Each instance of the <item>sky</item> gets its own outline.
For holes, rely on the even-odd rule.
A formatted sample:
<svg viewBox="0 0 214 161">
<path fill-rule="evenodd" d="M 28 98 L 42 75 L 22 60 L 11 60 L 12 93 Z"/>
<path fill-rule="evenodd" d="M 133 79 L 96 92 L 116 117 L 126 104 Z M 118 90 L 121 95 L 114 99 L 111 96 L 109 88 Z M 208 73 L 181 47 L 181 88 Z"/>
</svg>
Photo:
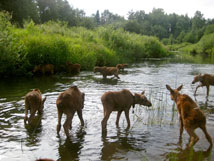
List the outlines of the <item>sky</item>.
<svg viewBox="0 0 214 161">
<path fill-rule="evenodd" d="M 204 16 L 204 18 L 209 19 L 207 18 L 213 19 L 214 17 L 214 0 L 68 0 L 68 1 L 72 7 L 84 10 L 86 14 L 86 16 L 91 16 L 91 15 L 96 13 L 97 9 L 101 14 L 104 10 L 108 9 L 111 12 L 118 15 L 123 16 L 126 18 L 129 11 L 133 10 L 134 12 L 140 10 L 144 10 L 147 14 L 151 12 L 153 8 L 160 8 L 164 9 L 164 12 L 168 14 L 173 13 L 175 13 L 179 15 L 183 15 L 187 14 L 189 17 L 193 17 L 196 11 L 201 11 L 201 12 Z"/>
</svg>

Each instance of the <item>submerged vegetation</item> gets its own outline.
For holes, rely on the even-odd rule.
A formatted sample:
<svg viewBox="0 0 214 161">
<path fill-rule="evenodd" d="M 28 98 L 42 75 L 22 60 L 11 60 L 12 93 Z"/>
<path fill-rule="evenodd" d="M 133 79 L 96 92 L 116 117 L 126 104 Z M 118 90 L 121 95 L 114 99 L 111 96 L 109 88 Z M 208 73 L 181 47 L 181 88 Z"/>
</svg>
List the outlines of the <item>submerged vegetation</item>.
<svg viewBox="0 0 214 161">
<path fill-rule="evenodd" d="M 139 35 L 125 31 L 122 29 L 114 29 L 110 27 L 99 27 L 93 30 L 91 30 L 81 27 L 77 27 L 69 28 L 66 23 L 52 21 L 39 25 L 35 25 L 33 21 L 25 23 L 23 28 L 18 28 L 10 24 L 10 18 L 9 14 L 1 12 L 0 20 L 1 34 L 0 48 L 1 52 L 0 58 L 1 62 L 0 67 L 0 75 L 6 76 L 11 75 L 23 75 L 30 74 L 35 65 L 44 64 L 53 64 L 56 72 L 59 72 L 66 61 L 73 63 L 80 63 L 83 70 L 91 70 L 95 65 L 104 66 L 102 65 L 110 66 L 114 66 L 118 63 L 124 62 L 129 63 L 135 62 L 141 58 L 162 57 L 167 56 L 167 50 L 157 38 L 153 37 Z"/>
</svg>

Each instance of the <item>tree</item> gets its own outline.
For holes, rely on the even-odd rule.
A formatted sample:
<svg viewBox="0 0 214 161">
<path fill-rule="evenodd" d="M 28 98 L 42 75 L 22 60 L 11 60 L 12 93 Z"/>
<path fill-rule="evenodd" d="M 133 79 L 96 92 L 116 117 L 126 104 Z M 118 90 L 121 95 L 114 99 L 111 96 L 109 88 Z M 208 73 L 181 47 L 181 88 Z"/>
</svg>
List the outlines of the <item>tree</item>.
<svg viewBox="0 0 214 161">
<path fill-rule="evenodd" d="M 203 15 L 200 11 L 196 11 L 194 16 L 192 20 L 192 29 L 195 30 L 202 28 L 205 24 L 205 18 L 204 20 Z"/>
<path fill-rule="evenodd" d="M 1 0 L 0 3 L 0 10 L 5 10 L 9 12 L 12 16 L 12 22 L 14 22 L 22 26 L 23 24 L 24 19 L 31 19 L 35 22 L 38 23 L 39 21 L 39 16 L 37 6 L 35 0 Z"/>
<path fill-rule="evenodd" d="M 100 17 L 99 10 L 97 10 L 97 11 L 94 18 L 95 18 L 95 22 L 98 26 L 99 25 L 101 20 L 100 21 Z"/>
</svg>

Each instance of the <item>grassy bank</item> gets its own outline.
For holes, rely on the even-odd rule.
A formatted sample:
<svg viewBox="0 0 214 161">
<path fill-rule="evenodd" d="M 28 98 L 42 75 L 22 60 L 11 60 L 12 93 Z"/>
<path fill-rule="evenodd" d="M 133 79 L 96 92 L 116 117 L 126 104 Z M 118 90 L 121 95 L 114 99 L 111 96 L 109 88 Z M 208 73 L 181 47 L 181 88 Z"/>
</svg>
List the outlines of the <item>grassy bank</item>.
<svg viewBox="0 0 214 161">
<path fill-rule="evenodd" d="M 24 24 L 24 28 L 18 28 L 10 24 L 10 16 L 4 13 L 0 13 L 0 31 L 1 36 L 0 47 L 1 54 L 0 55 L 0 75 L 3 76 L 31 75 L 35 65 L 45 64 L 49 63 L 55 65 L 56 72 L 60 72 L 62 66 L 68 61 L 72 63 L 80 63 L 83 70 L 91 70 L 95 65 L 104 66 L 102 65 L 110 66 L 114 66 L 118 63 L 134 63 L 142 58 L 165 57 L 167 56 L 167 49 L 162 45 L 158 39 L 154 37 L 142 36 L 136 34 L 132 34 L 121 29 L 115 30 L 109 27 L 100 27 L 93 30 L 88 30 L 81 27 L 75 27 L 71 28 L 67 27 L 66 23 L 58 22 L 50 22 L 40 25 L 35 25 L 32 21 Z"/>
<path fill-rule="evenodd" d="M 171 52 L 172 50 L 175 59 L 185 62 L 198 63 L 206 63 L 213 64 L 214 62 L 214 33 L 208 33 L 210 34 L 205 34 L 200 40 L 198 43 L 193 44 L 189 43 L 185 43 L 169 45 L 168 47 Z"/>
</svg>

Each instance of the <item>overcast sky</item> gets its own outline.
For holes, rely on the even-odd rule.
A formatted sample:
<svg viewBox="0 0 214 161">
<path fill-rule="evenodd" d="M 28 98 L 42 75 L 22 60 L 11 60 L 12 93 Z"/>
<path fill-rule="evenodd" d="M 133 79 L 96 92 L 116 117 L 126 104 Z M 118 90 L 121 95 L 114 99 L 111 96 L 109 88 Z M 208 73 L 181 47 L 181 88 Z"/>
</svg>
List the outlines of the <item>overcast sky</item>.
<svg viewBox="0 0 214 161">
<path fill-rule="evenodd" d="M 199 11 L 203 14 L 206 19 L 209 18 L 214 18 L 214 0 L 68 0 L 71 5 L 75 8 L 76 8 L 84 10 L 87 16 L 90 16 L 98 10 L 100 11 L 100 13 L 107 9 L 111 12 L 122 16 L 127 17 L 127 15 L 128 11 L 133 10 L 133 11 L 144 10 L 147 14 L 152 11 L 153 8 L 163 8 L 166 14 L 175 13 L 180 15 L 182 14 L 183 15 L 187 14 L 189 17 L 193 17 L 195 12 L 198 10 Z"/>
</svg>

